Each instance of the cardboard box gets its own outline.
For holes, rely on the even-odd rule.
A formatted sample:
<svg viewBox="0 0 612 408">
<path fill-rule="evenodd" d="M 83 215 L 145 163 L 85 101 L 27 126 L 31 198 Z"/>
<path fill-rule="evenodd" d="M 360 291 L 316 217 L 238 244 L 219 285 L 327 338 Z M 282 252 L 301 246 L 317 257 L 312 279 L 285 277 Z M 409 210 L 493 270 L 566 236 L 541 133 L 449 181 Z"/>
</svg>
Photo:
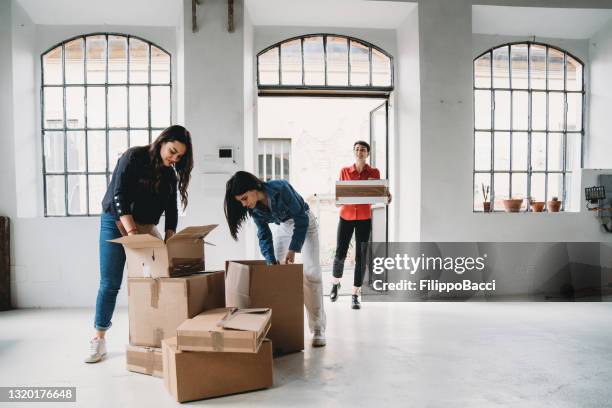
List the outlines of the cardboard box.
<svg viewBox="0 0 612 408">
<path fill-rule="evenodd" d="M 183 352 L 176 348 L 176 338 L 170 338 L 162 341 L 164 380 L 165 387 L 174 397 L 177 401 L 182 402 L 214 397 L 272 387 L 273 382 L 272 359 L 272 342 L 266 339 L 262 344 L 258 353 Z"/>
<path fill-rule="evenodd" d="M 257 353 L 263 340 L 270 329 L 272 311 L 268 308 L 251 309 L 221 308 L 203 312 L 191 319 L 185 320 L 177 329 L 177 348 L 182 351 L 201 351 Z"/>
<path fill-rule="evenodd" d="M 154 278 L 183 276 L 205 270 L 204 239 L 217 225 L 187 227 L 180 231 L 165 242 L 161 239 L 149 234 L 140 234 L 125 236 L 109 241 L 123 245 L 126 253 L 128 277 Z"/>
<path fill-rule="evenodd" d="M 302 264 L 278 265 L 266 265 L 265 261 L 227 261 L 226 266 L 225 294 L 227 307 L 248 308 L 272 308 L 272 322 L 268 336 L 274 344 L 275 352 L 286 353 L 299 351 L 304 349 L 304 312 L 303 281 L 303 268 Z"/>
<path fill-rule="evenodd" d="M 388 185 L 388 180 L 345 180 L 341 181 L 336 181 L 336 204 L 370 204 L 387 203 Z"/>
<path fill-rule="evenodd" d="M 224 292 L 224 271 L 217 271 L 191 275 L 186 277 L 174 278 L 128 278 L 128 299 L 130 338 L 130 344 L 143 346 L 160 347 L 163 338 L 176 336 L 176 328 L 185 320 L 193 317 L 205 310 L 225 307 Z"/>
<path fill-rule="evenodd" d="M 163 377 L 162 352 L 161 348 L 156 348 L 140 346 L 126 345 L 126 362 L 128 370 L 161 378 Z"/>
</svg>

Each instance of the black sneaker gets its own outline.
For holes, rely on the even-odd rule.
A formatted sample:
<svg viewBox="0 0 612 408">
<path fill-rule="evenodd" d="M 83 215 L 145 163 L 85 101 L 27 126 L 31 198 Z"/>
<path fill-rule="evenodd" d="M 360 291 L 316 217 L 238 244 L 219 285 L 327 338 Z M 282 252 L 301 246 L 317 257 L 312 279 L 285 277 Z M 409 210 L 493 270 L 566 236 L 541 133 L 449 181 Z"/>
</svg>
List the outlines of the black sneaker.
<svg viewBox="0 0 612 408">
<path fill-rule="evenodd" d="M 334 302 L 337 300 L 338 296 L 338 291 L 340 288 L 340 283 L 336 284 L 333 284 L 332 287 L 330 294 L 330 299 L 333 303 Z"/>
<path fill-rule="evenodd" d="M 352 309 L 360 309 L 361 307 L 358 295 L 352 295 L 352 299 L 351 306 Z"/>
</svg>

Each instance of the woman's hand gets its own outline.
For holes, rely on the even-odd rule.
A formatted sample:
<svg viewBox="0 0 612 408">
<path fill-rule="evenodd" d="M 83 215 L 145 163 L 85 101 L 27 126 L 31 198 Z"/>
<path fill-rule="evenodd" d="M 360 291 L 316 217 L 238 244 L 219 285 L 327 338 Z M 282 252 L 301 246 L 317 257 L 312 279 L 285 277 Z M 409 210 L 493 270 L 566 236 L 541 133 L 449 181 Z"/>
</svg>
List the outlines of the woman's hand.
<svg viewBox="0 0 612 408">
<path fill-rule="evenodd" d="M 291 250 L 289 250 L 286 256 L 284 263 L 287 264 L 293 264 L 295 259 L 295 251 Z"/>
</svg>

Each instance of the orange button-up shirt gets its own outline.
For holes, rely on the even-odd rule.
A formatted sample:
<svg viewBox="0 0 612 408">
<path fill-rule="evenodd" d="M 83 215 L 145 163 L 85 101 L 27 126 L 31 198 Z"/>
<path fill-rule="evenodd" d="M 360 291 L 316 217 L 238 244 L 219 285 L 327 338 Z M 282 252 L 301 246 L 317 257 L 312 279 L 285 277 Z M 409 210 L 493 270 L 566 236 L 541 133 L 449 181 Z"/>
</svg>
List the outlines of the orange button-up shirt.
<svg viewBox="0 0 612 408">
<path fill-rule="evenodd" d="M 341 206 L 340 213 L 340 217 L 347 221 L 371 219 L 371 204 L 346 204 Z M 366 164 L 361 173 L 357 171 L 355 164 L 351 166 L 342 168 L 340 174 L 340 180 L 357 180 L 380 179 L 380 174 L 379 170 Z"/>
</svg>

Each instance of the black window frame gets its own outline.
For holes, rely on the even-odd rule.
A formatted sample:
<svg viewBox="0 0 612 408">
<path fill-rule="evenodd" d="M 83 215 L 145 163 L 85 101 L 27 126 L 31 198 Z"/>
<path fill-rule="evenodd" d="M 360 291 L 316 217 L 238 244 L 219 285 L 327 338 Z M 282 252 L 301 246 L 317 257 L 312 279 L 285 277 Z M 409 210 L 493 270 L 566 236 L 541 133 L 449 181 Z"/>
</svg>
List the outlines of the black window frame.
<svg viewBox="0 0 612 408">
<path fill-rule="evenodd" d="M 40 56 L 40 117 L 44 212 L 44 217 L 84 217 L 99 216 L 100 213 L 91 212 L 90 193 L 89 188 L 90 176 L 105 176 L 107 187 L 112 175 L 111 166 L 109 162 L 109 132 L 116 131 L 125 131 L 127 135 L 127 147 L 131 148 L 130 131 L 148 131 L 148 143 L 151 143 L 154 132 L 163 131 L 162 127 L 152 126 L 151 117 L 151 87 L 169 87 L 169 124 L 172 124 L 173 104 L 172 54 L 166 49 L 151 41 L 136 35 L 114 32 L 92 32 L 71 37 L 48 48 Z M 87 83 L 87 38 L 105 36 L 105 79 L 103 83 Z M 127 45 L 126 54 L 127 63 L 126 68 L 126 83 L 109 83 L 109 55 L 108 51 L 109 37 L 124 37 Z M 78 39 L 83 39 L 83 83 L 66 83 L 65 61 L 66 57 L 65 50 L 66 45 Z M 130 82 L 130 43 L 131 39 L 139 40 L 147 45 L 148 55 L 148 80 L 144 82 Z M 110 127 L 108 121 L 108 91 L 109 87 L 126 87 L 126 96 L 127 122 L 125 127 Z M 105 127 L 96 128 L 88 127 L 87 118 L 87 90 L 91 86 L 105 89 Z M 148 127 L 130 127 L 130 86 L 147 87 L 147 103 Z M 84 94 L 84 127 L 80 128 L 67 127 L 66 89 L 71 87 L 84 88 Z M 54 132 L 63 133 L 63 172 L 48 172 L 46 168 L 45 149 L 45 132 Z M 45 88 L 58 88 L 62 89 L 63 126 L 59 128 L 45 128 Z M 68 171 L 68 132 L 83 132 L 85 141 L 85 171 Z M 89 156 L 88 133 L 92 132 L 105 132 L 105 160 L 106 166 L 104 171 L 89 171 Z M 71 214 L 69 207 L 69 195 L 68 182 L 69 176 L 85 176 L 85 184 L 86 212 L 82 214 Z M 48 214 L 48 201 L 47 176 L 64 176 L 64 214 Z M 62 72 L 62 84 L 45 84 L 44 70 L 44 59 L 47 54 L 57 49 L 60 46 L 62 50 L 61 60 Z M 152 83 L 152 46 L 166 54 L 169 60 L 169 83 Z"/>
</svg>

